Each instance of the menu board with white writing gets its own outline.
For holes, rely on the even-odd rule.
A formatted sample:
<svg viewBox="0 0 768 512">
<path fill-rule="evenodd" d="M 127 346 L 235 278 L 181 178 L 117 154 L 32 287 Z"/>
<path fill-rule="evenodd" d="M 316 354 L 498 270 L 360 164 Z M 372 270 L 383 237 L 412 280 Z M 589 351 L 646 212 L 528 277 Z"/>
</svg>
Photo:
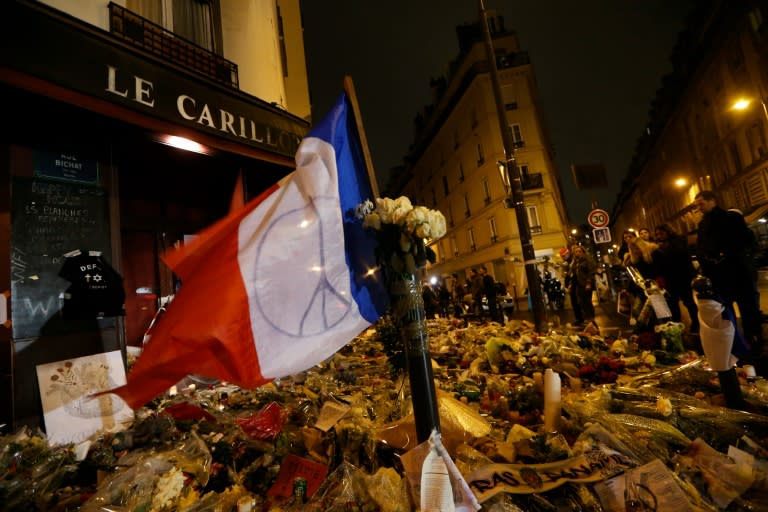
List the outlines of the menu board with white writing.
<svg viewBox="0 0 768 512">
<path fill-rule="evenodd" d="M 13 337 L 17 339 L 40 336 L 43 328 L 61 309 L 64 292 L 70 283 L 58 275 L 63 263 L 65 253 L 78 249 L 88 251 L 99 251 L 110 255 L 109 220 L 107 194 L 103 188 L 94 186 L 35 178 L 14 177 L 12 182 L 11 287 L 11 304 Z"/>
</svg>

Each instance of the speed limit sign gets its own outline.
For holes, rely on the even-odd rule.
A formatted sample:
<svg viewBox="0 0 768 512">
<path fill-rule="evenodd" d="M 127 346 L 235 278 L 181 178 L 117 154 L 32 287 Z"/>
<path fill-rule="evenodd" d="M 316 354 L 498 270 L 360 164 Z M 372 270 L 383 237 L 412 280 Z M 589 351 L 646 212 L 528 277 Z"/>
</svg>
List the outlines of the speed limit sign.
<svg viewBox="0 0 768 512">
<path fill-rule="evenodd" d="M 588 217 L 588 221 L 590 225 L 594 228 L 602 228 L 607 226 L 609 222 L 609 214 L 605 210 L 599 209 L 594 209 L 589 213 Z"/>
</svg>

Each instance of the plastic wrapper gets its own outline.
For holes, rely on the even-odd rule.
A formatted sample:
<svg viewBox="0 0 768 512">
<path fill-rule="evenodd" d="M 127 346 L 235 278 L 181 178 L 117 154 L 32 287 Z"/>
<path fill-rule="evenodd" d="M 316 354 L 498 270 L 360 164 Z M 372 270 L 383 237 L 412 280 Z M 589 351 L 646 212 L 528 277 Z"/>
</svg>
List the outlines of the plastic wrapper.
<svg viewBox="0 0 768 512">
<path fill-rule="evenodd" d="M 254 439 L 264 440 L 274 438 L 282 430 L 286 417 L 286 412 L 277 402 L 271 402 L 252 415 L 237 418 L 236 422 L 248 436 Z"/>
<path fill-rule="evenodd" d="M 141 507 L 148 507 L 147 510 L 159 510 L 163 508 L 176 508 L 183 495 L 191 491 L 191 487 L 186 485 L 187 475 L 191 475 L 200 487 L 206 486 L 210 474 L 211 456 L 207 446 L 195 433 L 191 433 L 173 449 L 161 452 L 146 450 L 130 452 L 119 460 L 117 466 L 123 468 L 112 474 L 102 481 L 94 495 L 85 503 L 82 510 L 86 512 L 100 512 L 124 510 L 131 511 Z"/>
<path fill-rule="evenodd" d="M 163 459 L 148 457 L 143 459 L 136 464 L 115 473 L 104 480 L 97 491 L 82 507 L 82 512 L 106 512 L 131 511 L 139 509 L 149 510 L 152 506 L 153 500 L 160 477 L 171 472 L 174 468 L 173 464 Z M 160 498 L 170 499 L 171 493 L 176 490 L 180 490 L 177 485 L 170 484 L 167 491 L 157 491 L 164 493 Z"/>
<path fill-rule="evenodd" d="M 364 474 L 358 468 L 344 461 L 328 476 L 314 496 L 305 504 L 301 506 L 297 505 L 293 509 L 311 512 L 346 512 L 360 509 L 367 504 L 372 508 L 374 504 L 366 488 Z"/>
<path fill-rule="evenodd" d="M 75 454 L 69 446 L 49 447 L 43 433 L 30 431 L 27 427 L 23 427 L 13 435 L 0 437 L 0 503 L 3 503 L 4 510 L 50 509 L 49 503 L 61 498 L 54 495 L 58 489 L 73 479 L 77 472 Z"/>
<path fill-rule="evenodd" d="M 442 391 L 438 391 L 438 411 L 440 419 L 443 441 L 449 452 L 453 452 L 453 448 L 459 444 L 489 435 L 491 431 L 491 425 L 473 409 Z M 403 451 L 411 450 L 418 444 L 413 415 L 409 415 L 401 420 L 379 427 L 376 435 L 378 439 Z"/>
</svg>

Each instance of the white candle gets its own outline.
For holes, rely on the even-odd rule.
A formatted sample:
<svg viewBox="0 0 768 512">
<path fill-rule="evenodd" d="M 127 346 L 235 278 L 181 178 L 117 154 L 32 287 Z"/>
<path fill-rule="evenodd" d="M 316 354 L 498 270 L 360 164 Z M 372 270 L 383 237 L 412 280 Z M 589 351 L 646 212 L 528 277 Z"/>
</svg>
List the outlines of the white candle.
<svg viewBox="0 0 768 512">
<path fill-rule="evenodd" d="M 544 426 L 545 432 L 551 432 L 556 431 L 559 425 L 561 409 L 561 381 L 560 376 L 551 369 L 546 369 L 544 375 Z"/>
</svg>

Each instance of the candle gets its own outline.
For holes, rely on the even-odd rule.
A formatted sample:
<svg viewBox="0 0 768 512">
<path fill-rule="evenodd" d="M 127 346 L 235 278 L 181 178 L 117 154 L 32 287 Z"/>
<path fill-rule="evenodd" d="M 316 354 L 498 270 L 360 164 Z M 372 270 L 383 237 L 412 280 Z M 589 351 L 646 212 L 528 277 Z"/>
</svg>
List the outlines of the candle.
<svg viewBox="0 0 768 512">
<path fill-rule="evenodd" d="M 544 426 L 545 432 L 552 432 L 557 430 L 559 424 L 561 409 L 561 383 L 560 376 L 551 369 L 546 369 L 544 375 Z"/>
</svg>

